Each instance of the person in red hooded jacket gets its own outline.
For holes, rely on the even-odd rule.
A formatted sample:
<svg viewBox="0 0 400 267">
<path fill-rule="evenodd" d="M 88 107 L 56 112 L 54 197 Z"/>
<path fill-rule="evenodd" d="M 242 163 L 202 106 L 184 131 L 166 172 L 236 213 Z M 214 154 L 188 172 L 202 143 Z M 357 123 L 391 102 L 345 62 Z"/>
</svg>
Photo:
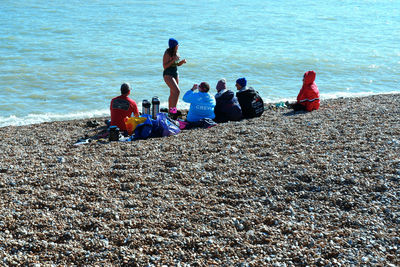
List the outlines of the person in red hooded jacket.
<svg viewBox="0 0 400 267">
<path fill-rule="evenodd" d="M 302 110 L 307 111 L 309 111 L 318 110 L 320 105 L 320 96 L 318 88 L 315 82 L 316 74 L 315 72 L 311 70 L 306 72 L 303 77 L 303 85 L 297 97 L 297 102 L 291 106 L 296 111 Z"/>
</svg>

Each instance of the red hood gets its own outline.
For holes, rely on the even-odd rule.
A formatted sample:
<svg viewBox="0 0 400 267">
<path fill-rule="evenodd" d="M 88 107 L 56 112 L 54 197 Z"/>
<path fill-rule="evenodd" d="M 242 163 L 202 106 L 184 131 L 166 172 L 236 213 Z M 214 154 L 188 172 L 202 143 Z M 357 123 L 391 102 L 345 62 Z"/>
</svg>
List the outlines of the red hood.
<svg viewBox="0 0 400 267">
<path fill-rule="evenodd" d="M 318 88 L 315 82 L 316 74 L 314 71 L 308 71 L 304 74 L 303 85 L 297 97 L 297 101 L 302 104 L 305 105 L 307 110 L 309 111 L 320 108 L 319 107 L 320 102 L 319 98 L 320 96 Z"/>
<path fill-rule="evenodd" d="M 316 75 L 316 73 L 315 72 L 311 70 L 312 71 L 308 71 L 304 74 L 303 85 L 305 85 L 311 84 L 315 81 Z"/>
</svg>

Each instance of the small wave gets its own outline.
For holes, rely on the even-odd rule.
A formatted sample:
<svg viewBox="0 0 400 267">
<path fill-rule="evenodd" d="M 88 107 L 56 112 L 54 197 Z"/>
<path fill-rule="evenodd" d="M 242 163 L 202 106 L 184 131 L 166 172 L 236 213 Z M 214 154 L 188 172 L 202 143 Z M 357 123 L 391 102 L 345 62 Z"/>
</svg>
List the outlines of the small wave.
<svg viewBox="0 0 400 267">
<path fill-rule="evenodd" d="M 12 93 L 16 93 L 19 91 L 14 88 L 10 87 L 6 87 L 4 90 L 5 90 L 5 92 Z"/>
<path fill-rule="evenodd" d="M 25 117 L 20 117 L 13 115 L 8 117 L 4 117 L 0 116 L 0 127 L 11 126 L 18 126 L 36 124 L 45 122 L 60 121 L 91 118 L 109 116 L 109 109 L 104 109 L 102 110 L 98 110 L 82 112 L 78 112 L 65 114 L 55 114 L 51 113 L 39 114 L 30 114 Z"/>
<path fill-rule="evenodd" d="M 32 94 L 27 97 L 30 99 L 34 99 L 43 100 L 47 100 L 47 96 L 43 94 L 39 95 L 40 94 Z"/>
<path fill-rule="evenodd" d="M 76 100 L 81 98 L 83 96 L 75 95 L 71 95 L 67 97 L 69 100 Z"/>
<path fill-rule="evenodd" d="M 330 21 L 337 21 L 337 18 L 333 17 L 322 17 L 321 20 Z"/>
<path fill-rule="evenodd" d="M 380 66 L 373 64 L 372 64 L 367 67 L 370 69 L 376 69 L 380 68 Z"/>
</svg>

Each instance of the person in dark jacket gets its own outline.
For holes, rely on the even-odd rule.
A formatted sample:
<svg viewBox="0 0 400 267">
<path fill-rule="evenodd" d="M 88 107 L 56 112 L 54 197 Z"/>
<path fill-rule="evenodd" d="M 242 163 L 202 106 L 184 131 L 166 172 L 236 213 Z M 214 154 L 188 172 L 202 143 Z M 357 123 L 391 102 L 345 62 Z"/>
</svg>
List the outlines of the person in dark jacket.
<svg viewBox="0 0 400 267">
<path fill-rule="evenodd" d="M 226 79 L 222 79 L 218 81 L 216 87 L 217 93 L 215 96 L 216 101 L 216 105 L 214 109 L 215 117 L 214 121 L 220 123 L 231 121 L 239 121 L 242 117 L 242 111 L 239 103 L 237 98 L 234 93 L 226 88 Z"/>
<path fill-rule="evenodd" d="M 236 80 L 236 87 L 238 91 L 235 96 L 237 97 L 242 110 L 243 118 L 252 118 L 261 116 L 264 111 L 264 104 L 262 99 L 258 92 L 251 87 L 247 87 L 247 81 L 244 77 Z"/>
</svg>

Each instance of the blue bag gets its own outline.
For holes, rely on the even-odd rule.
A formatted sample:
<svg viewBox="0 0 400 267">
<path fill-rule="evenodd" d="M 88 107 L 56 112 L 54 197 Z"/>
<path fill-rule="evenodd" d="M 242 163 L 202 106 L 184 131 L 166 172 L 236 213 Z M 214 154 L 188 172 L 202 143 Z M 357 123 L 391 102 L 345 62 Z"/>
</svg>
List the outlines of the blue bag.
<svg viewBox="0 0 400 267">
<path fill-rule="evenodd" d="M 152 118 L 151 120 L 151 115 L 145 114 L 144 114 L 140 116 L 142 117 L 146 117 L 147 118 L 146 121 L 136 126 L 135 130 L 134 131 L 134 138 L 137 139 L 146 139 L 151 136 L 153 125 Z"/>
<path fill-rule="evenodd" d="M 158 120 L 153 120 L 152 118 L 152 128 L 151 137 L 160 137 L 164 136 L 162 135 L 163 133 L 163 129 L 161 125 L 160 125 Z"/>
<path fill-rule="evenodd" d="M 179 125 L 174 121 L 168 117 L 166 113 L 158 113 L 157 115 L 157 119 L 156 119 L 159 129 L 162 129 L 161 136 L 169 136 L 178 134 L 181 130 L 179 129 Z"/>
</svg>

